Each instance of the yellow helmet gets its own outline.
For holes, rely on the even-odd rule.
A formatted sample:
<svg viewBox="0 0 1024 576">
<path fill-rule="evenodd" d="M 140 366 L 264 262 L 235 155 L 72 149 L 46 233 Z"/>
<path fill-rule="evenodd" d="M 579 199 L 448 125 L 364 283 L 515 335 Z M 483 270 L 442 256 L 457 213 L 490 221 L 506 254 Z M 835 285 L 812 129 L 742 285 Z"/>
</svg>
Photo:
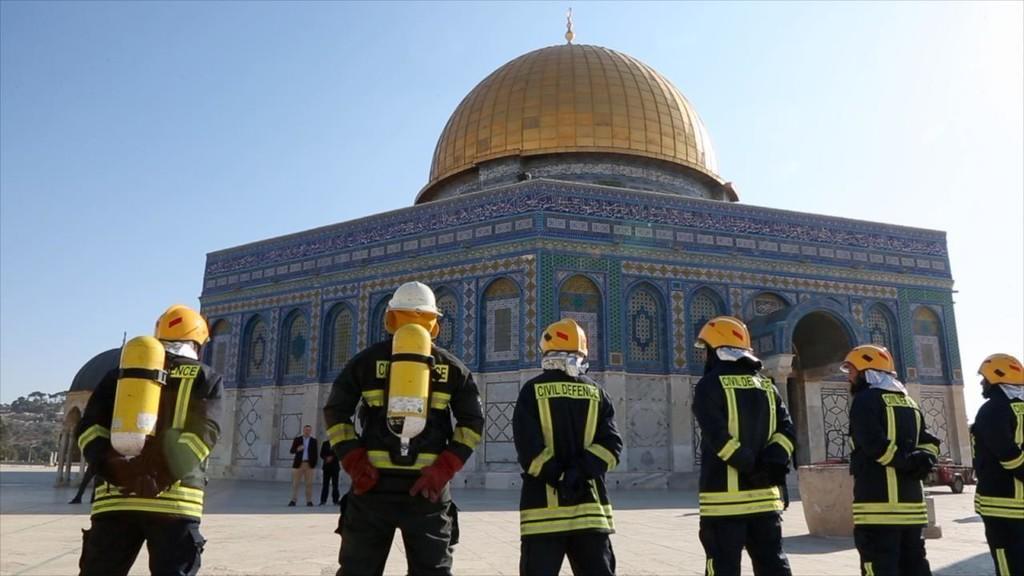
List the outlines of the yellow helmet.
<svg viewBox="0 0 1024 576">
<path fill-rule="evenodd" d="M 978 372 L 981 375 L 991 384 L 1007 384 L 1020 386 L 1024 386 L 1024 367 L 1019 360 L 1012 356 L 1007 354 L 998 353 L 988 356 L 982 363 Z"/>
<path fill-rule="evenodd" d="M 878 370 L 892 374 L 896 374 L 895 364 L 891 353 L 884 347 L 872 344 L 866 344 L 855 347 L 848 353 L 839 369 L 844 372 L 849 372 L 851 366 L 860 372 L 870 369 Z"/>
<path fill-rule="evenodd" d="M 707 347 L 713 349 L 726 346 L 752 351 L 752 347 L 749 332 L 744 323 L 736 318 L 728 316 L 720 316 L 711 319 L 701 328 L 694 345 L 699 348 Z"/>
<path fill-rule="evenodd" d="M 157 321 L 154 335 L 158 340 L 175 341 L 193 341 L 200 345 L 205 344 L 209 338 L 209 329 L 206 321 L 199 313 L 185 305 L 176 304 L 171 306 L 161 315 Z"/>
<path fill-rule="evenodd" d="M 587 337 L 583 329 L 573 319 L 564 318 L 547 326 L 543 333 L 540 345 L 542 353 L 554 351 L 574 352 L 586 357 L 588 353 Z"/>
</svg>

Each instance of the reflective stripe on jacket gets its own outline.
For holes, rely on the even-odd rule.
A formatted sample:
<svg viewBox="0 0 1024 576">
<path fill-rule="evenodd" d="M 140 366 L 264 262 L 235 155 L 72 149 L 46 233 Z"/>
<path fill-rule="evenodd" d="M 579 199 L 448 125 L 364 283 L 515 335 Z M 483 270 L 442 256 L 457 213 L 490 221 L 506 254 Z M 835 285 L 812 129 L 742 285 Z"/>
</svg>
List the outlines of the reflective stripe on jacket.
<svg viewBox="0 0 1024 576">
<path fill-rule="evenodd" d="M 153 498 L 124 495 L 117 487 L 105 482 L 98 482 L 91 514 L 132 511 L 201 518 L 207 460 L 220 435 L 221 402 L 223 394 L 222 378 L 210 367 L 190 359 L 168 354 L 168 381 L 161 389 L 155 436 L 148 438 L 139 459 L 149 464 L 148 474 L 154 476 L 159 484 L 170 487 Z M 78 444 L 89 465 L 102 473 L 105 460 L 116 454 L 110 443 L 110 430 L 117 384 L 117 370 L 105 375 L 92 394 L 78 428 Z"/>
<path fill-rule="evenodd" d="M 783 458 L 791 458 L 796 443 L 793 424 L 785 405 L 771 380 L 757 374 L 753 364 L 746 362 L 728 362 L 720 361 L 702 377 L 695 388 L 693 410 L 701 431 L 700 515 L 705 517 L 742 516 L 781 512 L 784 508 L 779 487 L 768 484 L 761 475 L 755 474 L 758 455 L 767 450 L 785 452 Z"/>
<path fill-rule="evenodd" d="M 872 388 L 855 393 L 850 410 L 850 431 L 853 448 L 850 459 L 850 468 L 854 478 L 854 492 L 853 511 L 855 525 L 922 525 L 928 523 L 922 484 L 896 467 L 915 450 L 926 450 L 937 456 L 939 452 L 939 440 L 928 433 L 921 412 L 912 398 L 906 394 Z"/>
<path fill-rule="evenodd" d="M 583 376 L 573 378 L 561 371 L 546 370 L 522 386 L 513 415 L 513 431 L 518 460 L 524 472 L 520 503 L 520 524 L 522 536 L 583 531 L 614 532 L 614 524 L 605 484 L 605 473 L 617 466 L 623 443 L 614 423 L 614 409 L 606 393 L 592 380 Z M 577 494 L 560 494 L 557 487 L 565 472 L 574 467 L 583 479 Z"/>
<path fill-rule="evenodd" d="M 988 517 L 1024 520 L 1024 401 L 1009 399 L 999 386 L 995 386 L 988 399 L 979 410 L 971 429 L 975 471 L 978 479 L 975 501 L 975 510 L 980 516 Z"/>
<path fill-rule="evenodd" d="M 479 393 L 470 370 L 451 353 L 437 346 L 432 347 L 434 362 L 430 385 L 430 407 L 425 430 L 410 441 L 409 454 L 402 458 L 400 440 L 387 429 L 386 406 L 392 339 L 388 338 L 365 349 L 350 360 L 334 382 L 324 410 L 328 439 L 340 462 L 348 452 L 357 447 L 366 447 L 370 461 L 380 472 L 380 479 L 374 490 L 380 492 L 407 492 L 419 476 L 419 470 L 432 464 L 442 451 L 448 450 L 465 462 L 480 443 L 484 420 Z M 362 434 L 357 434 L 354 421 L 358 409 Z"/>
</svg>

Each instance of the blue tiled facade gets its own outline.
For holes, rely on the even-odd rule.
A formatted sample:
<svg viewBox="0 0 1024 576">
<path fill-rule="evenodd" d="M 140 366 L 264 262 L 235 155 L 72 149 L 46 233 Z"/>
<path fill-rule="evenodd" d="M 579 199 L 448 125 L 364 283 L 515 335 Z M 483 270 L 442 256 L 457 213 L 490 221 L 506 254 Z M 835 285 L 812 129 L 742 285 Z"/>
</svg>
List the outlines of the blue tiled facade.
<svg viewBox="0 0 1024 576">
<path fill-rule="evenodd" d="M 852 344 L 887 338 L 898 355 L 902 377 L 928 389 L 936 417 L 953 422 L 959 417 L 946 395 L 938 408 L 934 394 L 961 383 L 948 253 L 942 232 L 592 184 L 536 178 L 208 254 L 201 303 L 210 322 L 227 321 L 222 369 L 238 410 L 261 410 L 260 418 L 274 418 L 272 388 L 310 386 L 320 389 L 309 405 L 320 402 L 339 368 L 334 363 L 381 336 L 381 309 L 396 286 L 417 279 L 433 287 L 446 306 L 444 342 L 479 375 L 486 403 L 504 394 L 539 368 L 537 341 L 545 325 L 566 314 L 590 323 L 591 363 L 598 379 L 623 382 L 626 428 L 645 452 L 631 459 L 630 471 L 687 470 L 668 447 L 663 454 L 647 446 L 664 435 L 668 446 L 690 445 L 691 431 L 646 432 L 641 421 L 653 397 L 669 402 L 674 390 L 688 398 L 689 383 L 702 371 L 701 359 L 692 346 L 695 332 L 709 313 L 743 316 L 761 356 L 794 355 L 794 331 L 805 316 L 821 312 L 836 322 Z M 495 448 L 475 464 L 478 471 L 513 470 L 507 455 L 506 400 L 486 407 L 503 424 L 487 433 Z M 300 312 L 307 321 L 304 374 L 285 374 L 285 321 Z M 245 465 L 258 424 L 248 425 L 246 415 L 238 412 L 231 455 L 223 455 L 224 464 Z M 255 319 L 266 327 L 264 350 L 250 342 Z M 340 336 L 334 319 L 343 306 L 353 324 Z M 832 427 L 837 409 L 819 419 L 827 436 L 840 433 Z M 264 353 L 269 366 L 250 371 L 254 353 Z M 821 392 L 830 407 L 835 405 L 836 385 Z M 916 334 L 913 318 L 928 330 L 937 325 L 937 334 Z M 630 400 L 647 388 L 655 391 L 644 402 Z M 939 321 L 935 323 L 917 308 L 926 306 Z"/>
</svg>

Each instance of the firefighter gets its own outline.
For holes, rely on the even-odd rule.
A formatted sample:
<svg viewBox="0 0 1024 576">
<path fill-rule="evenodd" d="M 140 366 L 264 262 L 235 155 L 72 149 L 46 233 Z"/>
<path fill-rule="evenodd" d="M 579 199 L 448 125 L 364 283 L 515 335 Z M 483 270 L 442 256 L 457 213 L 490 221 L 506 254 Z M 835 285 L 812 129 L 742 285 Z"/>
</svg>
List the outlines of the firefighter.
<svg viewBox="0 0 1024 576">
<path fill-rule="evenodd" d="M 696 346 L 708 350 L 704 372 L 695 389 L 693 411 L 702 432 L 701 448 L 702 460 L 699 489 L 700 517 L 700 539 L 706 554 L 705 574 L 709 576 L 740 575 L 741 552 L 746 547 L 756 575 L 791 575 L 789 562 L 782 548 L 781 513 L 784 508 L 780 488 L 786 483 L 795 444 L 795 432 L 789 413 L 771 379 L 760 375 L 761 362 L 753 353 L 749 333 L 744 323 L 733 317 L 721 316 L 709 320 L 698 334 Z"/>
<path fill-rule="evenodd" d="M 431 288 L 416 281 L 398 287 L 386 308 L 385 327 L 389 335 L 406 334 L 410 330 L 425 336 L 425 355 L 405 352 L 393 355 L 393 346 L 406 344 L 395 335 L 368 347 L 350 360 L 334 383 L 324 411 L 329 441 L 352 483 L 349 493 L 342 499 L 340 529 L 342 536 L 338 575 L 382 575 L 396 528 L 401 530 L 407 557 L 408 571 L 412 576 L 452 574 L 452 548 L 459 538 L 456 511 L 448 483 L 464 465 L 481 439 L 483 419 L 479 393 L 471 372 L 457 357 L 429 341 L 438 334 L 440 314 Z M 417 361 L 429 363 L 425 419 L 395 415 L 393 411 L 417 405 L 417 398 L 408 396 L 408 385 L 396 383 L 400 364 L 404 373 L 415 378 Z M 417 436 L 409 438 L 404 429 L 417 422 L 423 426 Z M 358 409 L 361 433 L 356 434 L 353 418 Z"/>
<path fill-rule="evenodd" d="M 861 559 L 861 574 L 867 576 L 926 576 L 931 574 L 925 551 L 923 532 L 927 519 L 922 482 L 937 462 L 939 440 L 927 432 L 922 413 L 897 377 L 891 353 L 884 347 L 869 344 L 854 347 L 840 364 L 851 385 L 852 401 L 849 417 L 850 435 L 853 448 L 850 458 L 850 470 L 854 478 L 853 518 L 855 543 Z"/>
<path fill-rule="evenodd" d="M 588 348 L 584 330 L 570 318 L 551 324 L 543 333 L 541 343 L 543 372 L 522 387 L 513 415 L 513 431 L 518 460 L 524 471 L 520 502 L 521 559 L 519 572 L 522 576 L 553 575 L 559 572 L 564 557 L 568 556 L 573 573 L 579 576 L 601 576 L 615 574 L 615 559 L 609 536 L 614 530 L 611 505 L 607 497 L 605 474 L 617 465 L 623 442 L 614 423 L 614 410 L 607 394 L 591 379 L 586 376 Z"/>
<path fill-rule="evenodd" d="M 986 536 L 995 565 L 997 576 L 1024 576 L 1024 367 L 1015 357 L 1005 354 L 993 354 L 984 360 L 979 369 L 982 380 L 982 394 L 987 400 L 980 408 L 971 429 L 974 452 L 974 466 L 978 479 L 974 508 L 984 521 Z"/>
<path fill-rule="evenodd" d="M 98 477 L 92 508 L 91 529 L 83 531 L 83 548 L 79 564 L 82 576 L 111 576 L 127 574 L 145 540 L 149 554 L 150 572 L 155 575 L 195 575 L 198 571 L 205 541 L 199 531 L 203 507 L 206 461 L 220 434 L 222 378 L 199 360 L 201 347 L 209 338 L 207 323 L 199 313 L 184 305 L 171 306 L 157 321 L 155 335 L 165 350 L 158 406 L 154 435 L 147 437 L 139 455 L 129 458 L 112 448 L 111 431 L 118 429 L 118 422 L 112 423 L 120 378 L 140 377 L 139 370 L 124 369 L 124 351 L 122 355 L 122 368 L 109 372 L 98 385 L 90 398 L 78 430 L 78 444 L 90 468 L 95 469 Z"/>
</svg>

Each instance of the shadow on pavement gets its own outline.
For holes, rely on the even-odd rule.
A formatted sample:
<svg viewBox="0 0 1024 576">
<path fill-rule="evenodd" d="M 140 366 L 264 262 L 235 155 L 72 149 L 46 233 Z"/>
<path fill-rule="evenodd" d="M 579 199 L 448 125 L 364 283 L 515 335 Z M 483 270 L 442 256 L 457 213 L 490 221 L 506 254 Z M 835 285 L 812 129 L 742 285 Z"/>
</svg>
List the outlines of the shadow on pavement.
<svg viewBox="0 0 1024 576">
<path fill-rule="evenodd" d="M 854 538 L 846 537 L 829 538 L 812 536 L 807 534 L 796 536 L 784 537 L 783 542 L 783 548 L 788 555 L 812 555 L 854 549 Z"/>
<path fill-rule="evenodd" d="M 984 552 L 971 557 L 946 566 L 938 567 L 933 563 L 932 568 L 935 576 L 995 576 L 995 567 L 991 556 L 988 552 Z"/>
<path fill-rule="evenodd" d="M 982 523 L 983 521 L 981 517 L 977 515 L 973 515 L 968 517 L 960 518 L 953 520 L 954 523 L 961 524 Z"/>
</svg>

